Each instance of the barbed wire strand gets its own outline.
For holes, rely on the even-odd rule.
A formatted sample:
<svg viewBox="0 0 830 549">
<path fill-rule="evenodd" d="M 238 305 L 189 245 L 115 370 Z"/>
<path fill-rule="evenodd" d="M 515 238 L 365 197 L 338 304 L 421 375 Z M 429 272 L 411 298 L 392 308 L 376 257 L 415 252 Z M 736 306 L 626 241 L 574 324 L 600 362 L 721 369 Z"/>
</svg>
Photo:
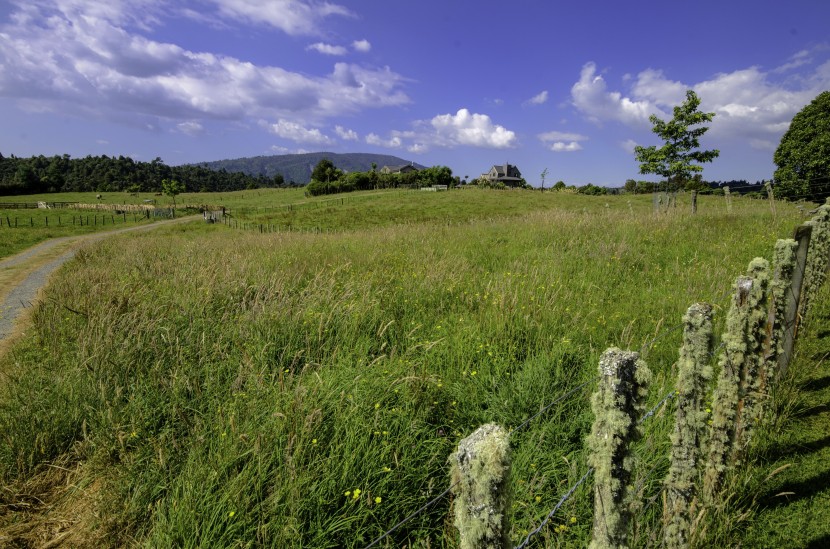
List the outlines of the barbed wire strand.
<svg viewBox="0 0 830 549">
<path fill-rule="evenodd" d="M 575 393 L 586 386 L 598 380 L 599 376 L 584 382 L 563 394 L 559 397 L 551 402 L 532 416 L 524 421 L 518 426 L 511 430 L 509 434 L 513 434 L 527 426 L 530 423 L 548 410 L 553 406 Z"/>
<path fill-rule="evenodd" d="M 449 494 L 450 492 L 458 483 L 458 481 L 449 486 L 446 490 L 422 506 L 414 512 L 394 525 L 364 548 L 364 549 L 368 549 L 376 545 L 395 531 L 404 524 L 417 516 Z"/>
<path fill-rule="evenodd" d="M 659 401 L 654 407 L 641 417 L 637 424 L 641 425 L 648 419 L 655 414 L 658 409 L 669 400 L 675 397 L 679 393 L 675 390 L 670 391 L 664 398 Z"/>
<path fill-rule="evenodd" d="M 684 327 L 685 323 L 682 322 L 667 329 L 667 330 L 651 339 L 650 341 L 646 341 L 641 347 L 640 355 L 644 355 L 647 349 L 652 347 L 656 342 L 665 337 L 672 334 L 679 329 Z"/>
<path fill-rule="evenodd" d="M 575 485 L 568 490 L 568 491 L 559 501 L 553 509 L 540 524 L 537 528 L 530 532 L 528 534 L 522 542 L 513 549 L 523 549 L 527 547 L 532 537 L 539 533 L 558 510 L 573 494 L 576 490 L 587 478 L 594 470 L 592 466 Z"/>
</svg>

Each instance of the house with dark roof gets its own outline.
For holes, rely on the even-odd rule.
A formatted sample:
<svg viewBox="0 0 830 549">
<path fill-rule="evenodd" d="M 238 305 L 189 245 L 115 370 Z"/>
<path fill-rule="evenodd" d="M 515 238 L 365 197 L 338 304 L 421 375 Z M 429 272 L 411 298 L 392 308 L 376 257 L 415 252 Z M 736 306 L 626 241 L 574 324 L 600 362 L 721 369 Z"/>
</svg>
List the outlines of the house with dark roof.
<svg viewBox="0 0 830 549">
<path fill-rule="evenodd" d="M 502 165 L 495 165 L 486 173 L 482 174 L 481 178 L 485 179 L 492 184 L 502 183 L 506 186 L 513 187 L 517 187 L 523 185 L 523 179 L 520 171 L 516 166 L 506 163 Z"/>
<path fill-rule="evenodd" d="M 384 165 L 380 170 L 380 174 L 394 174 L 399 173 L 401 174 L 413 172 L 417 172 L 419 170 L 411 164 L 405 164 L 407 165 L 393 166 Z"/>
</svg>

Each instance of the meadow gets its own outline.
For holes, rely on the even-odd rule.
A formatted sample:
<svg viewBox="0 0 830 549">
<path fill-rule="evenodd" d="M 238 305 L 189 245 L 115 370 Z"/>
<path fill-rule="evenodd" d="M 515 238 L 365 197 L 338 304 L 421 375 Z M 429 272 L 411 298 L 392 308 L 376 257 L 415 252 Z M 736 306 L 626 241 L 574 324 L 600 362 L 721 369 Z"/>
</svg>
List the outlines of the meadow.
<svg viewBox="0 0 830 549">
<path fill-rule="evenodd" d="M 215 199 L 251 222 L 330 231 L 261 233 L 198 223 L 109 239 L 83 249 L 54 279 L 25 336 L 0 362 L 0 475 L 4 505 L 48 474 L 50 463 L 77 472 L 76 482 L 95 504 L 86 541 L 111 546 L 363 547 L 448 486 L 447 459 L 459 440 L 487 421 L 515 428 L 569 388 L 588 385 L 514 434 L 512 537 L 515 543 L 537 525 L 566 490 L 586 471 L 584 441 L 592 419 L 587 400 L 599 356 L 609 346 L 641 350 L 655 376 L 649 406 L 672 389 L 681 315 L 692 302 L 707 301 L 716 306 L 716 322 L 722 322 L 733 281 L 756 255 L 770 258 L 776 238 L 788 237 L 803 217 L 793 205 L 735 198 L 729 212 L 723 198 L 700 197 L 696 216 L 681 197 L 678 208 L 654 214 L 650 196 L 587 197 L 568 194 L 467 189 L 444 193 L 372 193 L 338 202 L 330 196 L 309 208 L 286 207 L 305 200 L 294 191 L 246 191 Z M 381 546 L 457 547 L 446 497 L 388 537 Z M 582 547 L 591 534 L 591 503 L 587 487 L 569 499 L 541 539 L 544 546 Z M 640 497 L 647 498 L 662 475 L 669 422 L 658 414 L 638 448 Z M 660 505 L 654 506 L 634 523 L 634 545 L 650 546 Z M 7 512 L 0 521 L 5 526 L 23 519 Z"/>
</svg>

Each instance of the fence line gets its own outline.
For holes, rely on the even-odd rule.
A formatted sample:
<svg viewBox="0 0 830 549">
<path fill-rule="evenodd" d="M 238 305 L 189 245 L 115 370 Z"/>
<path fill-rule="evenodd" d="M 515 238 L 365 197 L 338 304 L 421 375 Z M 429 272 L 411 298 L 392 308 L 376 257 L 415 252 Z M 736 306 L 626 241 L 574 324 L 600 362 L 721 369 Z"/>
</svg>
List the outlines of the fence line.
<svg viewBox="0 0 830 549">
<path fill-rule="evenodd" d="M 640 354 L 609 348 L 599 361 L 600 384 L 592 398 L 592 408 L 596 417 L 589 441 L 588 471 L 569 489 L 538 527 L 528 534 L 517 548 L 525 548 L 590 474 L 594 473 L 594 522 L 591 547 L 626 546 L 630 511 L 624 503 L 631 479 L 633 458 L 628 445 L 642 436 L 641 426 L 669 401 L 678 398 L 668 475 L 659 491 L 646 503 L 649 508 L 665 491 L 663 544 L 670 548 L 689 548 L 693 525 L 692 513 L 700 505 L 718 505 L 718 487 L 726 471 L 739 463 L 751 440 L 752 431 L 763 418 L 765 392 L 785 371 L 792 357 L 791 346 L 808 313 L 813 299 L 826 278 L 830 257 L 830 205 L 823 205 L 812 220 L 796 229 L 796 239 L 777 241 L 773 267 L 761 257 L 750 262 L 747 275 L 737 278 L 720 345 L 713 349 L 712 306 L 698 303 L 689 308 L 682 324 L 652 338 L 642 349 L 684 326 L 683 344 L 680 349 L 678 387 L 661 398 L 656 405 L 644 413 L 643 404 L 651 375 Z M 707 422 L 704 401 L 712 375 L 711 358 L 719 356 L 720 374 L 715 392 L 713 419 Z M 527 426 L 557 403 L 590 384 L 591 379 L 563 394 L 512 430 L 507 436 Z M 509 491 L 506 466 L 502 478 L 487 477 L 485 491 L 506 501 L 508 496 L 497 491 Z M 485 546 L 505 548 L 506 512 L 492 512 L 486 520 L 501 517 L 503 522 Z M 443 496 L 459 486 L 470 491 L 481 490 L 474 476 L 456 480 Z M 702 489 L 697 484 L 699 458 L 706 449 L 708 453 Z M 464 542 L 467 525 L 456 522 Z M 708 423 L 709 448 L 702 444 Z M 640 486 L 658 469 L 656 465 L 641 482 Z M 459 506 L 466 496 L 460 493 L 454 505 Z M 700 501 L 694 497 L 698 490 L 705 496 Z M 457 518 L 466 514 L 456 509 Z"/>
<path fill-rule="evenodd" d="M 523 549 L 527 547 L 532 537 L 539 533 L 558 510 L 573 494 L 580 485 L 587 479 L 590 474 L 594 472 L 594 468 L 589 468 L 587 472 L 569 489 L 552 510 L 540 524 L 537 528 L 530 532 L 528 534 L 521 544 L 515 547 L 515 549 Z"/>
</svg>

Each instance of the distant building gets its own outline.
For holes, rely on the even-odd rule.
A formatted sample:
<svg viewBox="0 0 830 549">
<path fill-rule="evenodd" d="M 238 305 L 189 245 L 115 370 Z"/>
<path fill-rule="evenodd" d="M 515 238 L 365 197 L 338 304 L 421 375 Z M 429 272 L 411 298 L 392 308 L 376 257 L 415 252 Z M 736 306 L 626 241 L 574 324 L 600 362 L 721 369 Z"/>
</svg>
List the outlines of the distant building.
<svg viewBox="0 0 830 549">
<path fill-rule="evenodd" d="M 491 183 L 502 183 L 506 186 L 513 187 L 517 187 L 523 185 L 523 180 L 520 170 L 515 166 L 506 163 L 502 165 L 494 165 L 487 173 L 483 173 L 481 177 Z"/>
<path fill-rule="evenodd" d="M 405 164 L 407 165 L 393 166 L 383 166 L 380 170 L 380 174 L 394 174 L 399 173 L 401 174 L 413 172 L 417 172 L 419 170 L 411 164 Z"/>
</svg>

